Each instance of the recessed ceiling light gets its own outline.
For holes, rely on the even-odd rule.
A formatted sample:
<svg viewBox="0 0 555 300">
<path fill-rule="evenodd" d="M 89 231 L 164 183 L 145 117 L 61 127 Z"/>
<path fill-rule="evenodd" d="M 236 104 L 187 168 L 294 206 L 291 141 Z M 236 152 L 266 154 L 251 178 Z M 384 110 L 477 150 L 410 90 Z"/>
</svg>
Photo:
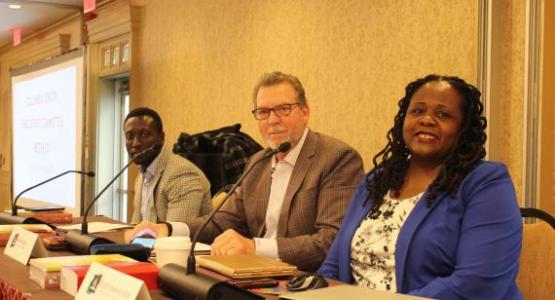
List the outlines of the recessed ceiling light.
<svg viewBox="0 0 555 300">
<path fill-rule="evenodd" d="M 21 7 L 21 5 L 15 4 L 10 4 L 8 7 L 12 9 L 20 9 Z"/>
</svg>

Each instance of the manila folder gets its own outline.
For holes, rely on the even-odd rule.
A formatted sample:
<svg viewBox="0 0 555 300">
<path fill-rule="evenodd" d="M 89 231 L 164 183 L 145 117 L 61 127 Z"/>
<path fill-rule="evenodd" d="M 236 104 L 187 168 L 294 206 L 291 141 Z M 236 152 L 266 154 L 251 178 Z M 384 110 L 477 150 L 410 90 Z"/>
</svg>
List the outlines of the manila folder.
<svg viewBox="0 0 555 300">
<path fill-rule="evenodd" d="M 245 278 L 273 277 L 276 276 L 290 276 L 296 274 L 297 267 L 291 265 L 276 259 L 253 255 L 234 255 L 226 256 L 219 255 L 215 256 L 198 256 L 196 259 L 197 264 L 205 268 L 218 272 L 234 279 Z"/>
</svg>

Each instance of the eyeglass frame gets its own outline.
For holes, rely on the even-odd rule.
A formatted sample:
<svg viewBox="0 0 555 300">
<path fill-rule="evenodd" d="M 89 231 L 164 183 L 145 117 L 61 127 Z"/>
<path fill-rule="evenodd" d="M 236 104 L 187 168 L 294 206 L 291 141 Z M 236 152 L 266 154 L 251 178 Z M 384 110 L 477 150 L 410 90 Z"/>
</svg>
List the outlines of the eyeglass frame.
<svg viewBox="0 0 555 300">
<path fill-rule="evenodd" d="M 271 108 L 257 108 L 252 110 L 251 112 L 256 120 L 267 120 L 270 116 L 272 112 L 273 112 L 275 116 L 280 117 L 282 117 L 290 115 L 293 110 L 293 107 L 296 105 L 302 106 L 303 104 L 299 102 L 296 102 L 292 103 L 286 103 L 277 105 Z M 268 110 L 268 113 L 267 117 L 263 118 L 257 118 L 257 112 L 259 112 L 262 110 Z M 289 107 L 284 111 L 288 111 L 285 113 L 278 113 L 275 109 L 283 108 L 285 107 Z"/>
</svg>

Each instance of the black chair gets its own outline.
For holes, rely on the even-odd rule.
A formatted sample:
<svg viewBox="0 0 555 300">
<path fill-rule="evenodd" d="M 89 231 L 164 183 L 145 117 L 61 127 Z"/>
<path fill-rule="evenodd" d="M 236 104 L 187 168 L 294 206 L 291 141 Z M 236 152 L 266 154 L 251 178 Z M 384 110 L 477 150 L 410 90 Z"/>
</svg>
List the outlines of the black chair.
<svg viewBox="0 0 555 300">
<path fill-rule="evenodd" d="M 522 250 L 520 259 L 519 272 L 516 281 L 525 299 L 552 299 L 555 294 L 555 218 L 546 212 L 535 208 L 521 208 L 521 215 L 525 217 L 538 218 L 539 222 L 524 224 L 523 231 Z"/>
<path fill-rule="evenodd" d="M 524 217 L 534 218 L 542 220 L 549 224 L 554 230 L 555 228 L 555 218 L 548 213 L 539 209 L 533 208 L 520 208 L 521 216 Z"/>
<path fill-rule="evenodd" d="M 192 135 L 182 132 L 173 147 L 173 152 L 188 159 L 203 171 L 211 185 L 211 193 L 213 197 L 223 186 L 235 183 L 242 174 L 244 167 L 252 155 L 263 149 L 255 140 L 246 134 L 240 131 L 242 125 L 237 124 L 203 132 Z"/>
</svg>

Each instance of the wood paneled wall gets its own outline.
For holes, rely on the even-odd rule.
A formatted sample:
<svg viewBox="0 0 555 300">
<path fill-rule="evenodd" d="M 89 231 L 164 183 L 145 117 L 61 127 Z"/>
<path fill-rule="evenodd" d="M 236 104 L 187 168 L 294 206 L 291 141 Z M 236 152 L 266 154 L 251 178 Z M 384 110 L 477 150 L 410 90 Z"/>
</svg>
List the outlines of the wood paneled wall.
<svg viewBox="0 0 555 300">
<path fill-rule="evenodd" d="M 477 1 L 455 1 L 445 2 L 432 0 L 414 1 L 369 1 L 363 0 L 327 1 L 189 0 L 169 0 L 165 1 L 148 1 L 143 8 L 140 46 L 141 50 L 135 58 L 139 69 L 132 70 L 132 100 L 134 106 L 149 106 L 159 111 L 165 123 L 167 141 L 174 141 L 181 131 L 194 133 L 240 122 L 245 131 L 261 141 L 255 122 L 250 113 L 252 106 L 251 94 L 254 84 L 263 73 L 278 70 L 297 75 L 304 84 L 311 109 L 310 127 L 343 140 L 355 147 L 364 156 L 366 169 L 370 168 L 371 157 L 385 144 L 385 134 L 390 127 L 400 99 L 407 83 L 430 73 L 458 75 L 475 84 L 477 75 Z"/>
<path fill-rule="evenodd" d="M 488 154 L 489 159 L 501 161 L 507 164 L 521 202 L 523 202 L 522 195 L 524 164 L 524 109 L 525 57 L 526 1 L 500 0 L 491 2 L 493 11 L 492 24 L 492 53 L 491 62 L 490 97 L 489 126 L 490 130 L 488 138 L 490 146 Z"/>
<path fill-rule="evenodd" d="M 478 2 L 473 0 L 438 1 L 434 0 L 372 0 L 328 0 L 279 1 L 259 0 L 133 0 L 130 4 L 141 6 L 140 10 L 131 10 L 140 15 L 140 23 L 134 24 L 130 86 L 132 106 L 148 106 L 157 110 L 163 117 L 167 143 L 174 142 L 180 132 L 195 133 L 241 122 L 245 132 L 262 142 L 255 123 L 250 113 L 252 106 L 252 88 L 262 73 L 279 70 L 298 76 L 304 84 L 312 114 L 309 126 L 313 129 L 342 139 L 357 149 L 364 158 L 366 171 L 370 169 L 372 156 L 383 147 L 387 130 L 391 127 L 398 100 L 402 97 L 406 83 L 430 73 L 457 75 L 475 85 L 478 74 Z M 505 30 L 501 39 L 505 47 L 501 67 L 506 74 L 503 81 L 506 87 L 502 96 L 506 102 L 500 112 L 508 124 L 496 141 L 510 146 L 501 151 L 500 159 L 508 164 L 519 193 L 521 189 L 523 141 L 522 125 L 525 11 L 525 0 L 502 0 L 505 5 Z M 13 66 L 14 57 L 23 58 L 27 55 L 16 48 L 0 48 L 0 115 L 9 115 L 9 77 L 7 70 Z M 50 29 L 35 39 L 38 46 L 44 37 L 62 33 L 70 35 L 70 48 L 80 45 L 80 21 Z M 10 161 L 10 119 L 0 119 L 0 153 Z M 8 199 L 10 164 L 0 165 L 0 198 Z M 33 44 L 34 39 L 23 42 Z M 106 2 L 130 2 L 124 0 Z"/>
<path fill-rule="evenodd" d="M 540 131 L 541 135 L 540 150 L 541 154 L 540 179 L 539 185 L 540 189 L 540 207 L 555 216 L 555 1 L 544 1 L 544 15 L 542 61 L 541 105 L 540 106 L 541 115 L 540 120 Z"/>
<path fill-rule="evenodd" d="M 426 74 L 435 73 L 459 76 L 474 84 L 478 81 L 478 1 L 455 1 L 378 1 L 351 0 L 345 1 L 260 1 L 171 0 L 166 1 L 147 1 L 143 8 L 140 46 L 138 69 L 133 71 L 132 84 L 136 89 L 132 100 L 135 106 L 149 106 L 159 111 L 165 122 L 167 140 L 175 140 L 180 132 L 194 133 L 240 122 L 246 132 L 261 141 L 255 123 L 250 115 L 252 87 L 262 73 L 279 70 L 297 75 L 304 84 L 312 111 L 309 127 L 339 138 L 354 146 L 363 155 L 366 170 L 372 168 L 371 159 L 383 146 L 400 98 L 407 83 Z M 498 39 L 501 43 L 498 51 L 500 90 L 497 98 L 489 101 L 499 101 L 501 109 L 490 113 L 501 115 L 504 125 L 498 134 L 490 136 L 490 142 L 504 145 L 495 159 L 505 162 L 509 168 L 520 196 L 523 182 L 523 116 L 526 1 L 501 0 L 502 14 Z"/>
</svg>

